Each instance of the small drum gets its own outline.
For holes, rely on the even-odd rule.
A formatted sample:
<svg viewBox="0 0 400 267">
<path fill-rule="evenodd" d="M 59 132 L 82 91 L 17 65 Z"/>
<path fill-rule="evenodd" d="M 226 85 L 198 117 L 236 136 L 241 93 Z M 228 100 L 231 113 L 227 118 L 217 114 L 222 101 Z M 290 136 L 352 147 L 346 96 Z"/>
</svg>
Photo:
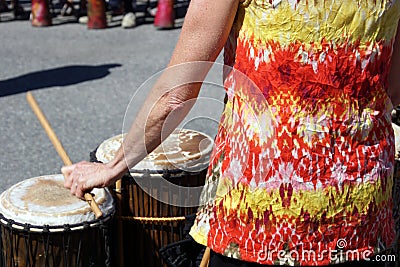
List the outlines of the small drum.
<svg viewBox="0 0 400 267">
<path fill-rule="evenodd" d="M 156 149 L 130 171 L 122 180 L 122 190 L 119 194 L 116 190 L 112 190 L 115 194 L 118 219 L 123 230 L 123 239 L 118 246 L 122 252 L 123 266 L 165 266 L 159 254 L 159 249 L 167 245 L 184 239 L 183 229 L 186 215 L 196 213 L 197 207 L 189 203 L 198 203 L 200 196 L 188 194 L 186 189 L 200 188 L 204 185 L 206 173 L 214 143 L 212 138 L 197 131 L 185 129 L 179 129 L 173 133 Z M 122 143 L 123 135 L 118 135 L 103 142 L 91 156 L 93 160 L 106 163 L 112 159 Z"/>
<path fill-rule="evenodd" d="M 0 225 L 1 229 L 0 258 L 0 265 L 6 267 L 49 266 L 111 266 L 109 226 L 115 210 L 112 196 L 107 189 L 96 189 L 92 191 L 95 199 L 103 213 L 103 218 L 96 219 L 88 204 L 72 195 L 63 185 L 64 179 L 60 173 L 56 175 L 42 176 L 28 179 L 14 185 L 0 195 Z"/>
</svg>

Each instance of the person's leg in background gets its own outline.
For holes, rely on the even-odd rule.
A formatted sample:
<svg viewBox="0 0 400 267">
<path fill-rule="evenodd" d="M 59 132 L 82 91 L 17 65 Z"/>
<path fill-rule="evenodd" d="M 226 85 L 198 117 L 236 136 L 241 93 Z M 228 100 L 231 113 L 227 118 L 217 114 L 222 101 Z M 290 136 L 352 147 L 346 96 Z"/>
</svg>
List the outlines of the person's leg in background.
<svg viewBox="0 0 400 267">
<path fill-rule="evenodd" d="M 25 11 L 23 7 L 20 5 L 19 0 L 11 0 L 11 8 L 13 11 L 15 19 L 24 20 L 29 19 L 29 12 Z"/>
<path fill-rule="evenodd" d="M 63 5 L 60 11 L 60 15 L 63 16 L 69 16 L 74 15 L 75 11 L 73 4 L 73 0 L 66 0 Z"/>
<path fill-rule="evenodd" d="M 121 26 L 124 28 L 131 28 L 136 26 L 136 17 L 134 11 L 134 5 L 136 5 L 136 0 L 123 0 L 124 15 L 122 21 Z"/>
<path fill-rule="evenodd" d="M 88 15 L 87 14 L 87 1 L 85 0 L 80 0 L 79 7 L 79 9 L 78 18 L 84 16 Z"/>
<path fill-rule="evenodd" d="M 123 15 L 121 26 L 124 28 L 131 28 L 136 26 L 136 17 L 134 11 L 132 0 L 109 0 L 108 3 L 108 9 L 112 11 L 112 16 Z"/>
<path fill-rule="evenodd" d="M 86 16 L 87 12 L 87 1 L 85 0 L 80 0 L 79 3 L 79 7 L 77 10 L 74 5 L 74 0 L 64 0 L 63 5 L 60 11 L 60 15 L 63 16 L 70 16 L 74 15 L 78 18 L 83 17 L 81 16 Z"/>
</svg>

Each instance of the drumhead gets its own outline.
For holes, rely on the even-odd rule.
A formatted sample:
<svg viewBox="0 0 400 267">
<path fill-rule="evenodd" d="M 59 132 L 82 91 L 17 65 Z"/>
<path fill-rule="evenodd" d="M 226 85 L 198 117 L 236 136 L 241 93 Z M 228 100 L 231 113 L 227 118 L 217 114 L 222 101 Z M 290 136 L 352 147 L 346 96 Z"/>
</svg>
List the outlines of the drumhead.
<svg viewBox="0 0 400 267">
<path fill-rule="evenodd" d="M 0 195 L 0 213 L 7 219 L 23 224 L 58 226 L 68 224 L 78 224 L 95 220 L 95 216 L 87 202 L 79 199 L 72 195 L 69 190 L 63 186 L 64 178 L 62 174 L 56 174 L 27 179 L 14 185 Z M 104 216 L 113 212 L 114 208 L 113 199 L 107 189 L 93 189 L 94 198 L 99 207 L 102 211 Z"/>
<path fill-rule="evenodd" d="M 152 170 L 169 170 L 178 169 L 190 171 L 200 171 L 207 168 L 214 143 L 212 138 L 205 134 L 191 129 L 177 129 L 158 147 L 132 169 L 135 170 L 143 170 L 147 169 Z M 98 161 L 106 163 L 112 160 L 122 143 L 125 134 L 120 134 L 104 141 L 98 148 L 96 152 L 96 157 Z"/>
</svg>

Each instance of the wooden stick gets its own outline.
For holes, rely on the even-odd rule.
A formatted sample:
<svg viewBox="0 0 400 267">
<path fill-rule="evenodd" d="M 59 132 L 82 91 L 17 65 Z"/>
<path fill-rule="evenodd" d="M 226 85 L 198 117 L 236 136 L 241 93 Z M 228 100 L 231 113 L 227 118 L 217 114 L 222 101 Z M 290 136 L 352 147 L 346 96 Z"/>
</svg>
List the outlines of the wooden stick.
<svg viewBox="0 0 400 267">
<path fill-rule="evenodd" d="M 208 247 L 206 247 L 205 251 L 200 264 L 199 267 L 208 267 L 209 262 L 210 258 L 210 248 Z"/>
<path fill-rule="evenodd" d="M 40 122 L 57 152 L 61 158 L 65 165 L 71 165 L 72 163 L 64 148 L 53 130 L 45 116 L 41 110 L 37 102 L 31 93 L 32 92 L 27 92 L 26 97 L 28 102 L 36 116 Z M 96 219 L 102 217 L 102 213 L 98 206 L 93 197 L 90 193 L 85 193 L 84 196 L 86 201 L 87 201 L 95 215 Z"/>
</svg>

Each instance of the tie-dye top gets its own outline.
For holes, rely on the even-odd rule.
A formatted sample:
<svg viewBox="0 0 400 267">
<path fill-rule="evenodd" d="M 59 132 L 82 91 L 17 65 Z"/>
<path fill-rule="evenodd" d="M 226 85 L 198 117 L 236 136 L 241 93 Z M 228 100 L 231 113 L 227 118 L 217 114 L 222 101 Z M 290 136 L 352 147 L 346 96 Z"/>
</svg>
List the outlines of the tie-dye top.
<svg viewBox="0 0 400 267">
<path fill-rule="evenodd" d="M 226 68 L 224 84 L 227 94 L 226 106 L 222 115 L 200 208 L 190 235 L 197 241 L 209 247 L 216 252 L 245 261 L 282 265 L 323 265 L 367 258 L 392 246 L 395 242 L 392 193 L 394 160 L 394 139 L 390 115 L 392 107 L 387 91 L 388 71 L 400 13 L 400 0 L 247 0 L 240 3 L 231 34 L 225 47 L 225 63 L 233 68 Z"/>
</svg>

